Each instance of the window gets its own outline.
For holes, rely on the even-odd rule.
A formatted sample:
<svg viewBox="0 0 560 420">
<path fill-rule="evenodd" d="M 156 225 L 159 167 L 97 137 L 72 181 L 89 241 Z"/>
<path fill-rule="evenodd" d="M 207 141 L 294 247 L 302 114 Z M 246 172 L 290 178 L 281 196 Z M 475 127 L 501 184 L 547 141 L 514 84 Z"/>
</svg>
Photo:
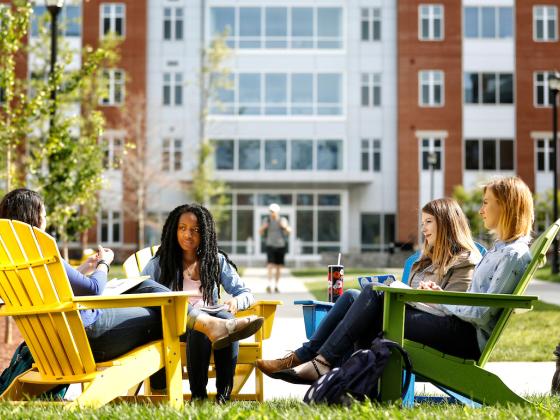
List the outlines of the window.
<svg viewBox="0 0 560 420">
<path fill-rule="evenodd" d="M 183 7 L 165 7 L 163 15 L 164 15 L 163 22 L 163 40 L 183 40 Z"/>
<path fill-rule="evenodd" d="M 231 87 L 218 87 L 215 98 L 211 98 L 209 106 L 210 114 L 215 115 L 265 115 L 269 116 L 286 115 L 342 115 L 342 75 L 335 73 L 322 73 L 318 74 L 302 73 L 240 73 L 231 75 Z"/>
<path fill-rule="evenodd" d="M 381 139 L 361 139 L 361 167 L 362 171 L 366 171 L 381 172 Z"/>
<path fill-rule="evenodd" d="M 316 140 L 308 139 L 240 139 L 236 140 L 228 139 L 213 139 L 215 168 L 221 171 L 225 170 L 256 171 L 260 170 L 271 171 L 307 171 L 318 170 L 339 171 L 343 169 L 343 141 L 338 139 L 320 139 Z M 376 166 L 380 168 L 380 144 L 374 144 L 373 158 Z"/>
<path fill-rule="evenodd" d="M 513 38 L 513 9 L 510 7 L 464 7 L 464 36 L 467 38 Z"/>
<path fill-rule="evenodd" d="M 514 99 L 513 84 L 513 75 L 510 73 L 465 73 L 464 80 L 464 99 L 466 104 L 513 104 Z"/>
<path fill-rule="evenodd" d="M 176 72 L 175 73 L 165 72 L 163 75 L 163 105 L 168 106 L 178 106 L 182 105 L 183 101 L 183 94 L 182 73 Z"/>
<path fill-rule="evenodd" d="M 557 30 L 557 6 L 546 6 L 533 6 L 533 39 L 536 41 L 555 41 L 558 39 Z"/>
<path fill-rule="evenodd" d="M 361 8 L 361 41 L 381 41 L 381 8 Z"/>
<path fill-rule="evenodd" d="M 125 37 L 125 5 L 120 3 L 102 3 L 100 6 L 101 11 L 100 16 L 101 21 L 100 26 L 101 32 L 100 37 L 102 38 L 109 34 L 114 34 L 120 37 Z"/>
<path fill-rule="evenodd" d="M 216 170 L 234 170 L 234 140 L 214 140 L 213 143 L 215 151 L 214 153 L 215 159 L 215 166 Z"/>
<path fill-rule="evenodd" d="M 444 75 L 443 71 L 429 70 L 419 72 L 419 106 L 430 107 L 443 106 L 444 102 Z"/>
<path fill-rule="evenodd" d="M 162 142 L 162 171 L 166 172 L 173 171 L 178 171 L 182 170 L 182 162 L 183 158 L 182 145 L 182 140 L 179 138 L 170 139 L 172 138 L 164 138 Z"/>
<path fill-rule="evenodd" d="M 443 141 L 441 138 L 433 137 L 426 138 L 421 138 L 421 168 L 424 172 L 430 170 L 431 165 L 433 170 L 442 170 L 442 161 Z M 430 166 L 430 157 L 435 157 L 435 159 Z"/>
<path fill-rule="evenodd" d="M 115 69 L 108 69 L 103 71 L 103 81 L 105 90 L 104 94 L 100 99 L 100 105 L 115 106 L 120 105 L 124 102 L 125 88 L 125 78 L 123 70 Z"/>
<path fill-rule="evenodd" d="M 120 137 L 110 137 L 108 136 L 103 139 L 104 143 L 104 148 L 103 165 L 106 170 L 116 170 L 121 169 L 123 156 L 124 146 L 124 139 Z"/>
<path fill-rule="evenodd" d="M 536 167 L 538 172 L 552 172 L 554 169 L 554 155 L 553 151 L 554 144 L 552 140 L 548 139 L 544 139 L 536 139 Z"/>
<path fill-rule="evenodd" d="M 554 96 L 553 92 L 549 87 L 549 79 L 554 76 L 554 72 L 548 72 L 535 72 L 533 77 L 534 93 L 534 107 L 547 107 L 552 106 L 552 101 L 554 100 Z"/>
<path fill-rule="evenodd" d="M 442 5 L 425 4 L 419 6 L 419 39 L 425 41 L 436 41 L 444 39 L 444 10 Z"/>
<path fill-rule="evenodd" d="M 102 210 L 100 213 L 98 227 L 98 238 L 100 238 L 100 242 L 106 244 L 118 244 L 122 242 L 122 215 L 121 211 L 107 210 Z"/>
<path fill-rule="evenodd" d="M 317 170 L 342 170 L 342 142 L 339 140 L 319 140 L 317 143 Z"/>
<path fill-rule="evenodd" d="M 395 243 L 396 231 L 395 214 L 371 213 L 361 213 L 361 246 L 362 252 L 386 250 Z"/>
<path fill-rule="evenodd" d="M 367 73 L 362 73 L 361 94 L 361 105 L 364 107 L 373 107 L 381 105 L 381 73 L 375 73 L 371 74 Z"/>
<path fill-rule="evenodd" d="M 60 35 L 68 37 L 77 37 L 81 36 L 81 6 L 77 5 L 66 5 L 60 10 L 60 14 L 58 18 L 58 30 Z M 50 17 L 47 18 L 48 13 L 46 7 L 41 5 L 37 5 L 33 7 L 33 12 L 30 17 L 31 25 L 31 30 L 30 32 L 32 37 L 39 37 L 39 25 L 46 25 L 46 30 L 50 31 Z"/>
<path fill-rule="evenodd" d="M 514 170 L 514 142 L 510 139 L 465 139 L 465 170 L 492 170 L 496 171 L 503 170 Z"/>
<path fill-rule="evenodd" d="M 338 7 L 251 7 L 210 7 L 210 30 L 213 36 L 220 36 L 227 32 L 227 45 L 232 48 L 249 49 L 338 49 L 342 47 L 342 8 Z"/>
</svg>

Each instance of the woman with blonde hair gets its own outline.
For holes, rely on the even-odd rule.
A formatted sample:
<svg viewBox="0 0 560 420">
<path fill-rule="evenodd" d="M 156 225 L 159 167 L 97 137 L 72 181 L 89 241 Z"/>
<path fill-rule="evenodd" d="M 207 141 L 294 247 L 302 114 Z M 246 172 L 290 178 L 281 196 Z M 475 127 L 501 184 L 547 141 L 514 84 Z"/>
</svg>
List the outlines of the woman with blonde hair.
<svg viewBox="0 0 560 420">
<path fill-rule="evenodd" d="M 468 288 L 475 266 L 480 260 L 481 256 L 472 239 L 467 219 L 456 201 L 448 197 L 431 201 L 422 208 L 422 217 L 421 228 L 424 239 L 421 257 L 412 267 L 411 284 L 413 288 L 459 291 L 464 291 Z M 339 325 L 348 321 L 347 312 L 354 309 L 355 302 L 361 294 L 359 290 L 347 290 L 336 303 L 323 320 L 310 340 L 284 358 L 272 360 L 257 360 L 257 365 L 261 371 L 270 376 L 275 377 L 276 372 L 293 367 L 314 359 L 324 344 Z M 367 332 L 352 342 L 359 347 L 370 344 L 372 338 Z M 364 322 L 370 326 L 382 318 L 377 315 L 377 321 L 372 322 L 372 316 L 366 311 L 362 315 Z M 334 363 L 339 363 L 352 352 L 353 347 L 345 348 Z M 424 310 L 437 310 L 424 306 Z"/>
<path fill-rule="evenodd" d="M 485 227 L 497 237 L 494 245 L 475 268 L 468 292 L 509 294 L 513 292 L 531 259 L 529 248 L 530 235 L 533 218 L 533 202 L 530 190 L 522 180 L 516 177 L 496 179 L 484 186 L 484 196 L 480 211 Z M 432 305 L 443 313 L 438 315 L 407 306 L 405 313 L 405 338 L 421 343 L 447 354 L 467 359 L 478 360 L 499 317 L 500 308 L 460 305 Z M 383 310 L 383 293 L 366 287 L 318 350 L 315 358 L 305 363 L 268 375 L 294 383 L 309 384 L 338 364 L 356 341 L 364 338 L 369 342 L 382 331 Z M 435 288 L 434 284 L 428 282 L 428 287 Z M 426 240 L 430 242 L 427 231 Z"/>
</svg>

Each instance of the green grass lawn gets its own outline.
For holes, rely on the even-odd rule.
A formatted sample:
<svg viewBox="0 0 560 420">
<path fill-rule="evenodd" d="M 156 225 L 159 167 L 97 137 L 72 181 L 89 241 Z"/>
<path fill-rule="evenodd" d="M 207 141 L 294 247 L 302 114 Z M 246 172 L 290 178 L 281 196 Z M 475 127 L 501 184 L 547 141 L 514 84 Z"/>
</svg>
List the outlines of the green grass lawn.
<svg viewBox="0 0 560 420">
<path fill-rule="evenodd" d="M 551 271 L 551 267 L 548 265 L 536 271 L 535 278 L 542 280 L 544 280 L 554 282 L 560 282 L 560 274 L 552 274 Z"/>
<path fill-rule="evenodd" d="M 532 311 L 514 314 L 505 330 L 492 354 L 491 361 L 551 361 L 555 360 L 552 353 L 560 341 L 560 306 L 538 302 Z M 305 282 L 306 286 L 317 300 L 326 300 L 327 293 L 326 280 L 319 280 L 315 278 Z M 354 276 L 345 276 L 344 289 L 359 288 Z"/>
<path fill-rule="evenodd" d="M 72 412 L 66 412 L 60 407 L 46 407 L 42 405 L 11 405 L 6 403 L 0 404 L 0 419 L 56 419 L 60 418 L 71 419 L 162 419 L 218 419 L 222 420 L 261 419 L 310 419 L 420 419 L 424 420 L 439 419 L 447 420 L 452 419 L 560 419 L 560 398 L 535 396 L 530 398 L 536 404 L 527 406 L 485 407 L 479 409 L 467 408 L 456 405 L 432 405 L 424 404 L 411 409 L 403 409 L 395 405 L 380 405 L 369 403 L 355 403 L 350 408 L 322 406 L 324 405 L 309 406 L 298 400 L 290 399 L 277 400 L 263 403 L 249 402 L 238 402 L 219 405 L 208 403 L 191 405 L 187 403 L 182 410 L 174 410 L 164 406 L 146 406 L 119 404 L 106 406 L 96 410 L 83 410 Z"/>
</svg>

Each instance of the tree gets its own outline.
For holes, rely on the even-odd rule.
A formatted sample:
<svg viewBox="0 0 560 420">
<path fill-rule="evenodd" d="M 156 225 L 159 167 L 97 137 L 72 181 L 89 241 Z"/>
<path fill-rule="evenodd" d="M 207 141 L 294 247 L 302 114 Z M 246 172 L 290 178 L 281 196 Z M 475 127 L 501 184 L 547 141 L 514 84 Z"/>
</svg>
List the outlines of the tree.
<svg viewBox="0 0 560 420">
<path fill-rule="evenodd" d="M 226 217 L 222 209 L 229 203 L 227 184 L 222 181 L 215 179 L 213 162 L 214 148 L 207 136 L 209 108 L 209 103 L 214 107 L 221 107 L 219 94 L 223 89 L 231 89 L 230 69 L 223 64 L 231 55 L 231 49 L 226 45 L 227 32 L 213 39 L 209 47 L 201 50 L 201 61 L 202 65 L 200 75 L 199 87 L 201 91 L 201 101 L 199 121 L 199 145 L 196 168 L 193 173 L 193 180 L 191 191 L 194 201 L 210 207 L 217 224 Z"/>
<path fill-rule="evenodd" d="M 98 193 L 102 186 L 103 159 L 103 150 L 98 144 L 105 122 L 102 112 L 97 109 L 104 87 L 100 81 L 103 68 L 112 65 L 118 58 L 117 47 L 118 41 L 107 37 L 96 50 L 88 46 L 82 49 L 82 66 L 76 70 L 70 70 L 69 65 L 74 53 L 62 42 L 59 54 L 61 58 L 57 61 L 54 72 L 48 78 L 40 77 L 33 81 L 33 85 L 43 92 L 45 83 L 49 92 L 56 90 L 56 98 L 49 101 L 48 111 L 42 114 L 43 118 L 38 127 L 39 134 L 30 140 L 30 170 L 37 189 L 41 191 L 49 212 L 49 224 L 57 234 L 62 244 L 64 257 L 68 258 L 68 241 L 93 225 L 98 205 Z M 38 74 L 43 75 L 48 73 L 46 68 L 48 61 L 44 56 L 44 48 L 39 48 L 48 41 L 47 27 L 44 23 L 39 25 L 39 47 L 33 50 L 39 63 L 43 63 L 43 67 L 35 68 Z M 82 111 L 75 111 L 79 105 Z"/>
<path fill-rule="evenodd" d="M 14 0 L 11 7 L 0 7 L 0 148 L 3 161 L 3 169 L 1 178 L 5 178 L 6 192 L 22 183 L 25 177 L 25 167 L 26 163 L 23 158 L 23 153 L 18 154 L 14 153 L 18 148 L 25 149 L 25 141 L 29 133 L 33 132 L 33 128 L 40 116 L 46 114 L 46 99 L 48 95 L 48 86 L 36 90 L 33 96 L 28 95 L 29 87 L 27 78 L 21 79 L 17 77 L 18 64 L 27 51 L 26 40 L 30 17 L 32 10 L 30 2 L 22 0 Z"/>
</svg>

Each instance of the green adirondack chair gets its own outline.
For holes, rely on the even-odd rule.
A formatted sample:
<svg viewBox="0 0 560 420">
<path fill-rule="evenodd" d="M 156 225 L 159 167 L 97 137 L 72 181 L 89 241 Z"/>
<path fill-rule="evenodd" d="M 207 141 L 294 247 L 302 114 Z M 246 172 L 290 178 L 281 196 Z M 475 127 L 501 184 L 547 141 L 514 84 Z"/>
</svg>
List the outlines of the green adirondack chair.
<svg viewBox="0 0 560 420">
<path fill-rule="evenodd" d="M 381 286 L 374 289 L 385 292 L 383 328 L 386 338 L 399 342 L 408 352 L 413 364 L 413 372 L 429 381 L 483 404 L 508 403 L 530 403 L 506 386 L 498 376 L 483 369 L 509 320 L 514 308 L 531 309 L 534 303 L 538 300 L 538 296 L 522 296 L 535 271 L 545 263 L 547 251 L 560 229 L 560 218 L 534 241 L 530 248 L 532 259 L 520 281 L 512 294 L 493 294 L 433 291 L 393 288 Z M 419 302 L 458 305 L 487 306 L 504 308 L 482 354 L 478 360 L 467 360 L 442 353 L 429 347 L 403 338 L 404 328 L 404 311 L 406 302 Z M 393 355 L 381 378 L 381 395 L 383 401 L 395 401 L 401 398 L 402 370 L 400 359 Z"/>
</svg>

